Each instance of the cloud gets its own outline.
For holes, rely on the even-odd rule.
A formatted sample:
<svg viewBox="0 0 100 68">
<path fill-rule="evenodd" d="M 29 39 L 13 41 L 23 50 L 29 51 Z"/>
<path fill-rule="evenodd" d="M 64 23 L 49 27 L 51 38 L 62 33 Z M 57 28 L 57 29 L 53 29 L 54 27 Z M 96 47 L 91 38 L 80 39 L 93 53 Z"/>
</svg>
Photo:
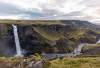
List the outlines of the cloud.
<svg viewBox="0 0 100 68">
<path fill-rule="evenodd" d="M 16 14 L 20 12 L 18 7 L 12 4 L 0 2 L 0 15 L 4 14 L 2 15 L 9 14 Z"/>
<path fill-rule="evenodd" d="M 75 0 L 77 1 L 73 0 L 41 0 L 43 1 L 39 0 L 0 0 L 0 18 L 15 19 L 35 19 L 33 20 L 38 19 L 67 19 L 84 20 L 93 21 L 91 22 L 95 21 L 99 21 L 100 17 L 100 10 L 99 5 L 100 7 L 100 1 L 98 0 Z"/>
</svg>

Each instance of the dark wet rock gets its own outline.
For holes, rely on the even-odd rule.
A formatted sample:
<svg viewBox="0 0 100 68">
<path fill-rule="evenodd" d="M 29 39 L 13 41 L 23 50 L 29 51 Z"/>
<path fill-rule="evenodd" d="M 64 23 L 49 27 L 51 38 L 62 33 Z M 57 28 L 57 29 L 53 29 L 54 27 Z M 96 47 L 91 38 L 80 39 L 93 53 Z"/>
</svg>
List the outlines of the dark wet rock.
<svg viewBox="0 0 100 68">
<path fill-rule="evenodd" d="M 0 54 L 2 54 L 8 57 L 11 56 L 12 56 L 16 53 L 15 49 L 16 51 L 15 46 L 13 33 L 13 30 L 11 24 L 0 24 Z"/>
<path fill-rule="evenodd" d="M 91 39 L 85 38 L 80 38 L 79 41 L 81 43 L 94 43 L 98 40 L 95 39 Z"/>
<path fill-rule="evenodd" d="M 68 46 L 67 42 L 69 41 L 65 39 L 60 38 L 62 39 L 57 40 L 56 45 L 61 46 Z"/>
</svg>

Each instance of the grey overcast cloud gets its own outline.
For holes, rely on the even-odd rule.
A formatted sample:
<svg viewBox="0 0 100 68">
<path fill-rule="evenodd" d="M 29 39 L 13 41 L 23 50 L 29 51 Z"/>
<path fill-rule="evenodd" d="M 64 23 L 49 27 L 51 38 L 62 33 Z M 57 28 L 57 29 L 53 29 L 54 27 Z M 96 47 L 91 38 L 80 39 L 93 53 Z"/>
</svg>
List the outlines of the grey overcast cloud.
<svg viewBox="0 0 100 68">
<path fill-rule="evenodd" d="M 53 20 L 51 19 L 56 20 L 84 20 L 92 22 L 99 23 L 100 21 L 100 0 L 0 0 L 0 19 L 10 19 L 25 20 Z"/>
</svg>

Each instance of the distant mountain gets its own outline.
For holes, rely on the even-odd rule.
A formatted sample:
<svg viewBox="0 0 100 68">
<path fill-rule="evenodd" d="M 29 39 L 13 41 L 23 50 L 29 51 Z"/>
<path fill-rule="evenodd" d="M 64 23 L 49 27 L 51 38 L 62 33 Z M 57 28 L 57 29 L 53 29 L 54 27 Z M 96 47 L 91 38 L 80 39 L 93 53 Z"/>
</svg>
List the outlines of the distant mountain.
<svg viewBox="0 0 100 68">
<path fill-rule="evenodd" d="M 98 25 L 93 24 L 87 21 L 74 20 L 61 20 L 59 21 L 65 24 L 68 24 L 80 27 L 90 28 L 91 29 L 99 30 L 100 32 L 100 26 Z"/>
</svg>

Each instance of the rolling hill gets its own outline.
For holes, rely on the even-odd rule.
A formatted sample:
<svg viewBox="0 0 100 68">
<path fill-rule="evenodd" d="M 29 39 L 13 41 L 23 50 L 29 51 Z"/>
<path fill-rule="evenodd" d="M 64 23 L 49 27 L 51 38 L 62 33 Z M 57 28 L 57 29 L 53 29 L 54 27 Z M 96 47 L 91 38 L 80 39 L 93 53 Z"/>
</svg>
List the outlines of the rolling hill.
<svg viewBox="0 0 100 68">
<path fill-rule="evenodd" d="M 83 27 L 91 29 L 98 30 L 100 31 L 100 26 L 98 25 L 96 25 L 90 22 L 86 21 L 74 20 L 61 20 L 62 23 L 66 24 L 75 25 L 73 26 Z"/>
</svg>

